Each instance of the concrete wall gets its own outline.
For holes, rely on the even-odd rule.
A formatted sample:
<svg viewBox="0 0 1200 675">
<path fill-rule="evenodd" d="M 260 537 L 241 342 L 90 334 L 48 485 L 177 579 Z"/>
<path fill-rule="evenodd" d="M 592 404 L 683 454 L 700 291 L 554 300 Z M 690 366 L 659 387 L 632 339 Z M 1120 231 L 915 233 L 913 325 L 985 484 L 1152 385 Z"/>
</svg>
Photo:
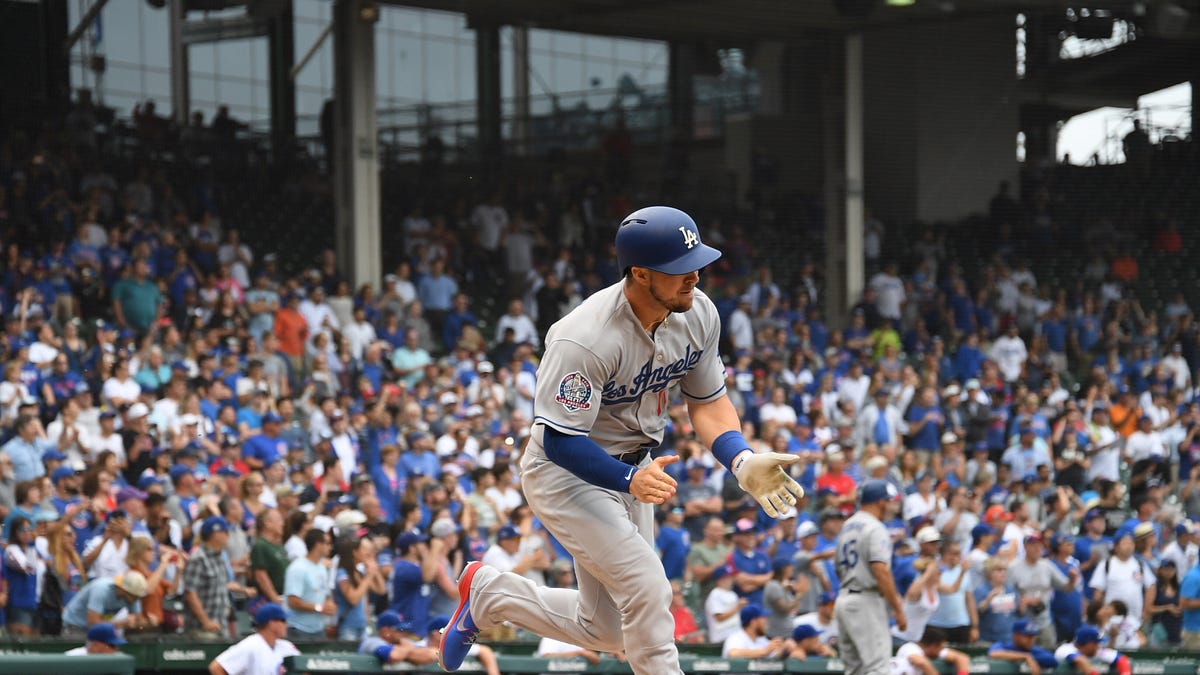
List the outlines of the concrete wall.
<svg viewBox="0 0 1200 675">
<path fill-rule="evenodd" d="M 960 21 L 869 31 L 864 40 L 865 84 L 866 196 L 868 206 L 886 220 L 949 220 L 984 210 L 999 181 L 1016 179 L 1015 140 L 1019 125 L 1014 73 L 1015 52 L 1014 17 L 1002 15 Z"/>
<path fill-rule="evenodd" d="M 1019 128 L 1019 108 L 1015 94 L 1015 16 L 999 15 L 980 18 L 873 29 L 864 34 L 864 103 L 865 191 L 867 208 L 887 221 L 900 222 L 954 219 L 985 210 L 1000 180 L 1016 180 L 1018 166 L 1015 157 L 1016 134 Z M 782 91 L 765 93 L 774 113 L 727 119 L 724 160 L 737 179 L 737 199 L 743 199 L 749 184 L 750 156 L 754 147 L 766 147 L 780 158 L 780 187 L 821 196 L 827 168 L 822 149 L 831 133 L 841 148 L 841 119 L 823 120 L 826 110 L 841 110 L 840 97 L 832 108 L 823 103 L 822 95 L 840 96 L 841 62 L 834 56 L 841 44 L 818 36 L 792 40 L 785 51 L 770 50 L 755 60 L 754 67 L 782 73 L 762 80 L 764 88 L 781 87 Z"/>
</svg>

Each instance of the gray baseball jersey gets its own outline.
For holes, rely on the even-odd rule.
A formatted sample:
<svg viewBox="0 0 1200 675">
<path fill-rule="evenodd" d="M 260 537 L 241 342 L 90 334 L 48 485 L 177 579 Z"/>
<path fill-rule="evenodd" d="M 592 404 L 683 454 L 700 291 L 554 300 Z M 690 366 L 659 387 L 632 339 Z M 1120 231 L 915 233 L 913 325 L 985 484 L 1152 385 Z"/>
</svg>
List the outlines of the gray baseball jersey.
<svg viewBox="0 0 1200 675">
<path fill-rule="evenodd" d="M 720 322 L 714 303 L 697 288 L 691 311 L 670 314 L 652 335 L 644 329 L 625 298 L 623 280 L 596 293 L 551 327 L 546 336 L 546 351 L 538 369 L 532 435 L 540 444 L 543 424 L 569 435 L 587 435 L 613 455 L 660 444 L 668 419 L 668 392 L 677 383 L 684 398 L 699 402 L 713 401 L 725 393 L 724 368 L 718 353 Z"/>
<path fill-rule="evenodd" d="M 872 514 L 862 511 L 857 511 L 844 524 L 837 539 L 835 559 L 841 589 L 860 592 L 878 590 L 878 583 L 870 567 L 870 562 L 883 562 L 890 565 L 892 556 L 892 543 L 886 527 Z"/>
</svg>

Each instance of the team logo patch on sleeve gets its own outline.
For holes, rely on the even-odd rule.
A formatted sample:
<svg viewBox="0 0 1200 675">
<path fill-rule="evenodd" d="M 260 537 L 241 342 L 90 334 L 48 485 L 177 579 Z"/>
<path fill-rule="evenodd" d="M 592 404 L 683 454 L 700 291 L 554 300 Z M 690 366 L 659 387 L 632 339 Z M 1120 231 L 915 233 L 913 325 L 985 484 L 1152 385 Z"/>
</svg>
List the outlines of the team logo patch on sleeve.
<svg viewBox="0 0 1200 675">
<path fill-rule="evenodd" d="M 587 410 L 591 409 L 592 385 L 585 375 L 577 371 L 568 374 L 560 382 L 555 400 L 569 412 L 576 412 L 582 410 Z"/>
</svg>

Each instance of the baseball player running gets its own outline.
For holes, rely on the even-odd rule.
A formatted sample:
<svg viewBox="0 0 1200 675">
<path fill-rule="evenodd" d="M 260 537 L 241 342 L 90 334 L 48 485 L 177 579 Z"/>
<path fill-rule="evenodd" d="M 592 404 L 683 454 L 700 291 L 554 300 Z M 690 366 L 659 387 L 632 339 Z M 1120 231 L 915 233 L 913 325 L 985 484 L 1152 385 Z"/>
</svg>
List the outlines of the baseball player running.
<svg viewBox="0 0 1200 675">
<path fill-rule="evenodd" d="M 859 494 L 860 509 L 845 522 L 836 542 L 835 559 L 841 588 L 835 606 L 837 624 L 842 627 L 839 648 L 846 675 L 889 675 L 891 670 L 892 640 L 889 630 L 887 606 L 891 605 L 899 630 L 906 631 L 907 623 L 891 572 L 892 546 L 888 531 L 882 522 L 900 501 L 901 496 L 894 486 L 883 480 L 874 479 L 863 482 Z"/>
<path fill-rule="evenodd" d="M 725 393 L 723 366 L 718 355 L 719 319 L 713 303 L 697 287 L 699 272 L 722 254 L 702 242 L 694 220 L 678 209 L 656 206 L 639 210 L 624 219 L 616 235 L 617 260 L 625 278 L 593 295 L 547 331 L 545 355 L 539 367 L 531 439 L 522 462 L 522 482 L 528 502 L 542 523 L 574 555 L 579 591 L 539 587 L 520 575 L 499 572 L 476 561 L 468 565 L 459 581 L 461 601 L 440 639 L 440 664 L 447 670 L 457 670 L 479 631 L 506 621 L 546 637 L 598 651 L 613 652 L 623 649 L 635 674 L 666 675 L 681 673 L 670 611 L 671 588 L 653 548 L 653 506 L 672 497 L 677 484 L 663 470 L 677 457 L 648 458 L 649 450 L 660 444 L 667 421 L 668 391 L 678 385 L 698 437 L 772 517 L 794 503 L 803 490 L 782 469 L 799 457 L 773 453 L 755 454 L 741 433 L 739 417 Z"/>
</svg>

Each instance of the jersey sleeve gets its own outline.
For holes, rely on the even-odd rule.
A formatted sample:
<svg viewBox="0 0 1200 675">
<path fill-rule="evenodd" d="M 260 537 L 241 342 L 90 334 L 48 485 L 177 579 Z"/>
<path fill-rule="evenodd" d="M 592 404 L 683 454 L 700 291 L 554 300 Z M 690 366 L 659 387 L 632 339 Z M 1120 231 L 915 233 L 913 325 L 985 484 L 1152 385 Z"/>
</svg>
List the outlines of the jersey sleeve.
<svg viewBox="0 0 1200 675">
<path fill-rule="evenodd" d="M 559 339 L 549 345 L 538 369 L 534 406 L 534 423 L 547 425 L 566 435 L 586 435 L 590 433 L 600 408 L 603 388 L 610 378 L 611 370 L 590 350 L 571 340 Z"/>
<path fill-rule="evenodd" d="M 892 545 L 891 540 L 886 529 L 880 524 L 870 529 L 867 534 L 867 558 L 868 562 L 882 562 L 890 564 L 892 557 Z"/>
<path fill-rule="evenodd" d="M 714 306 L 706 301 L 702 306 L 698 304 L 696 309 L 704 312 L 703 327 L 707 334 L 703 336 L 702 351 L 698 362 L 683 377 L 680 384 L 680 391 L 689 400 L 702 403 L 715 400 L 725 393 L 725 369 L 720 357 L 719 348 L 720 322 Z"/>
<path fill-rule="evenodd" d="M 249 672 L 251 653 L 249 646 L 245 641 L 241 641 L 226 650 L 217 656 L 215 660 L 226 672 L 231 674 Z"/>
</svg>

